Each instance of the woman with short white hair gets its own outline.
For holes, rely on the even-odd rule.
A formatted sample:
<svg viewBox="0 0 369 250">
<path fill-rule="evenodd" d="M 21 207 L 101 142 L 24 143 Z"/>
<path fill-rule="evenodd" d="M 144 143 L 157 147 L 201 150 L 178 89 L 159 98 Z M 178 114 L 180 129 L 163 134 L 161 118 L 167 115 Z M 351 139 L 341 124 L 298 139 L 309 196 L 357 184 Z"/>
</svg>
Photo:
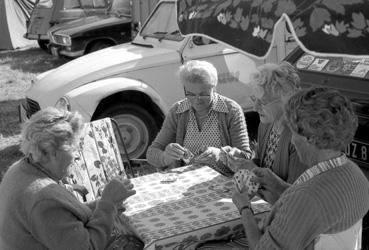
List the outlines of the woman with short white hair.
<svg viewBox="0 0 369 250">
<path fill-rule="evenodd" d="M 133 186 L 128 179 L 122 180 L 114 179 L 106 185 L 102 193 L 101 199 L 89 204 L 84 204 L 78 201 L 74 195 L 61 184 L 61 180 L 68 175 L 69 168 L 74 160 L 78 136 L 83 123 L 80 114 L 60 110 L 49 107 L 36 113 L 27 121 L 22 130 L 22 137 L 21 148 L 25 157 L 11 166 L 6 173 L 0 185 L 0 249 L 4 250 L 43 249 L 105 249 L 109 244 L 114 218 L 117 214 L 117 207 L 121 205 L 124 200 L 135 193 Z"/>
<path fill-rule="evenodd" d="M 247 161 L 234 157 L 230 159 L 231 164 L 235 166 L 234 168 L 247 168 L 251 170 L 256 167 L 266 168 L 270 169 L 283 180 L 289 183 L 293 183 L 305 169 L 304 165 L 300 161 L 294 147 L 291 142 L 291 137 L 292 133 L 287 125 L 284 115 L 283 106 L 285 101 L 300 89 L 300 79 L 294 66 L 285 61 L 278 64 L 268 63 L 258 67 L 256 72 L 251 75 L 250 81 L 254 94 L 251 98 L 254 103 L 255 110 L 259 113 L 260 123 L 258 130 L 257 145 L 254 156 L 252 161 Z M 262 186 L 258 194 L 269 202 L 274 202 L 269 195 L 264 193 L 264 187 Z"/>
<path fill-rule="evenodd" d="M 244 158 L 250 158 L 251 154 L 246 124 L 242 109 L 239 104 L 232 100 L 217 93 L 216 88 L 218 80 L 216 68 L 210 63 L 205 61 L 189 61 L 179 68 L 179 77 L 180 81 L 183 85 L 185 98 L 173 105 L 165 119 L 162 127 L 156 138 L 148 149 L 147 154 L 148 162 L 154 166 L 161 168 L 171 165 L 180 166 L 180 160 L 186 159 L 187 154 L 194 155 L 197 163 L 203 163 L 214 167 L 214 169 L 227 176 L 233 175 L 233 171 L 225 165 L 225 152 L 220 149 L 228 145 L 239 149 L 238 156 Z"/>
</svg>

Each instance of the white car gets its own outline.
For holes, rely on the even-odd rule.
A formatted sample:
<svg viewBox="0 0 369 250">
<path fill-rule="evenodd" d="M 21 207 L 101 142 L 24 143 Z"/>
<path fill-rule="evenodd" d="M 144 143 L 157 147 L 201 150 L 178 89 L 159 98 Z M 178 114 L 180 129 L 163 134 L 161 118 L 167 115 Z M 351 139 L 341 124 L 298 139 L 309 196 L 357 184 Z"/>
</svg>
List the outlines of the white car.
<svg viewBox="0 0 369 250">
<path fill-rule="evenodd" d="M 252 112 L 252 103 L 249 97 L 252 93 L 246 83 L 255 67 L 265 61 L 252 59 L 229 48 L 224 45 L 200 36 L 184 37 L 180 34 L 176 20 L 176 0 L 165 0 L 158 3 L 139 33 L 132 42 L 104 49 L 76 59 L 53 70 L 41 74 L 28 91 L 26 101 L 21 105 L 20 113 L 28 117 L 41 108 L 49 106 L 56 106 L 79 112 L 84 117 L 85 121 L 89 121 L 105 117 L 113 117 L 118 123 L 127 146 L 129 155 L 134 158 L 144 157 L 147 148 L 155 137 L 162 124 L 164 118 L 171 105 L 184 97 L 183 89 L 178 80 L 176 73 L 180 65 L 189 60 L 196 59 L 205 60 L 213 63 L 218 70 L 219 82 L 217 89 L 218 92 L 235 100 L 243 107 L 245 112 Z M 281 46 L 279 42 L 273 49 L 271 55 L 266 61 L 277 62 L 286 55 L 286 48 L 281 52 Z M 249 129 L 256 129 L 257 125 L 249 125 Z"/>
</svg>

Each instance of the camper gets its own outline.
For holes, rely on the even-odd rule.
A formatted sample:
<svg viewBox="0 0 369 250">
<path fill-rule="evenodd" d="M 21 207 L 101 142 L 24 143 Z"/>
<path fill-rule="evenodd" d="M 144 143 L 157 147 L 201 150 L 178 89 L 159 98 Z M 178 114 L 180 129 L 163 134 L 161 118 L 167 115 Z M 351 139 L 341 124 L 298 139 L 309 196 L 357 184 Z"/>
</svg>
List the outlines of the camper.
<svg viewBox="0 0 369 250">
<path fill-rule="evenodd" d="M 49 39 L 47 32 L 53 25 L 77 19 L 83 17 L 101 15 L 105 15 L 112 5 L 112 0 L 95 0 L 91 1 L 85 0 L 38 0 L 31 14 L 30 19 L 27 23 L 27 32 L 24 37 L 31 40 L 37 40 L 40 47 L 46 50 Z M 123 9 L 122 8 L 121 12 L 128 11 Z M 128 1 L 130 0 L 123 0 Z"/>
</svg>

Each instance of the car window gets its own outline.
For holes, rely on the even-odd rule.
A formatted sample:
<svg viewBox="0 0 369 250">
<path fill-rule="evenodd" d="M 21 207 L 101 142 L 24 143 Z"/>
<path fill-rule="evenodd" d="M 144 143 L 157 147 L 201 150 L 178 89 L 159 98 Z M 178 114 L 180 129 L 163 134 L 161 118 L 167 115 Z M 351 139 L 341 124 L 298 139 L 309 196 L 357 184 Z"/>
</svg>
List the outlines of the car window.
<svg viewBox="0 0 369 250">
<path fill-rule="evenodd" d="M 130 15 L 131 13 L 131 6 L 130 1 L 126 0 L 114 0 L 112 3 L 111 10 L 114 11 L 119 11 L 120 14 L 126 15 Z"/>
<path fill-rule="evenodd" d="M 198 46 L 212 44 L 216 44 L 216 42 L 208 38 L 201 36 L 193 36 L 192 40 L 194 44 Z"/>
<path fill-rule="evenodd" d="M 93 0 L 94 9 L 95 8 L 106 8 L 106 1 L 104 0 Z"/>
<path fill-rule="evenodd" d="M 51 0 L 41 0 L 37 3 L 37 7 L 42 8 L 51 8 L 53 5 L 53 1 Z"/>
<path fill-rule="evenodd" d="M 176 19 L 176 5 L 171 2 L 162 2 L 155 11 L 142 29 L 141 34 L 144 37 L 154 37 L 160 39 L 180 41 L 185 38 L 180 34 L 178 25 Z"/>
<path fill-rule="evenodd" d="M 81 2 L 82 8 L 87 9 L 92 9 L 93 7 L 93 0 L 81 0 Z"/>
<path fill-rule="evenodd" d="M 64 9 L 76 9 L 81 8 L 81 5 L 79 0 L 65 0 L 64 3 Z"/>
</svg>

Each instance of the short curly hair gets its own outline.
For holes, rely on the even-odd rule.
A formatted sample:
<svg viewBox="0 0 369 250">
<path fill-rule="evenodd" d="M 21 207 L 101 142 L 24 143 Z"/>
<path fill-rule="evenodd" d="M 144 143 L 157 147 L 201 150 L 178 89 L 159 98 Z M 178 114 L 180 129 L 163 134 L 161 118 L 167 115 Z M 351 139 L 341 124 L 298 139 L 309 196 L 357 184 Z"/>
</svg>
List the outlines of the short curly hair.
<svg viewBox="0 0 369 250">
<path fill-rule="evenodd" d="M 76 112 L 63 111 L 52 107 L 48 107 L 39 111 L 30 117 L 30 118 L 23 126 L 21 136 L 21 151 L 27 156 L 32 155 L 33 160 L 38 161 L 43 154 L 49 149 L 56 150 L 65 147 L 73 146 L 81 130 L 83 123 L 81 115 Z"/>
<path fill-rule="evenodd" d="M 358 119 L 351 102 L 344 96 L 336 90 L 328 88 L 312 88 L 301 90 L 291 97 L 285 105 L 285 112 L 290 128 L 298 134 L 308 138 L 314 138 L 315 146 L 320 149 L 331 149 L 341 151 L 352 141 L 358 125 Z"/>
<path fill-rule="evenodd" d="M 252 83 L 255 83 L 256 87 L 261 87 L 264 94 L 275 97 L 277 96 L 282 98 L 286 98 L 290 96 L 300 89 L 300 78 L 295 67 L 289 63 L 284 61 L 279 64 L 269 63 L 264 64 L 258 67 L 255 73 L 251 74 L 250 79 Z M 261 98 L 262 96 L 257 97 Z"/>
<path fill-rule="evenodd" d="M 216 68 L 210 63 L 206 61 L 196 60 L 192 60 L 187 62 L 179 68 L 179 70 L 178 74 L 181 81 L 182 82 L 188 82 L 208 85 L 213 87 L 217 87 L 216 86 L 218 82 L 218 77 Z"/>
</svg>

